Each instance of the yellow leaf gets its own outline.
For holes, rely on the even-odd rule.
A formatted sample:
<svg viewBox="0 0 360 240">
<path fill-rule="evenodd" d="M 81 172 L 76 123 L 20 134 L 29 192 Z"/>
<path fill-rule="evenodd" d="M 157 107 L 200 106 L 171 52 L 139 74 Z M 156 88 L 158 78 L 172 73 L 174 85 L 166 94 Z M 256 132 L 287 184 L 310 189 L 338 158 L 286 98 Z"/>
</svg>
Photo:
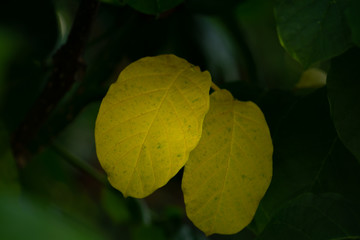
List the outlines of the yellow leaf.
<svg viewBox="0 0 360 240">
<path fill-rule="evenodd" d="M 260 109 L 253 102 L 241 102 L 233 99 L 232 94 L 225 90 L 217 90 L 210 96 L 210 109 L 204 120 L 203 134 L 198 145 L 191 153 L 188 161 L 185 166 L 182 186 L 185 202 L 187 215 L 196 226 L 208 235 L 215 233 L 224 234 L 232 234 L 238 232 L 250 223 L 257 209 L 259 202 L 265 193 L 270 183 L 272 175 L 272 156 L 273 148 L 268 126 Z"/>
<path fill-rule="evenodd" d="M 211 78 L 209 72 L 201 72 L 198 67 L 193 66 L 185 60 L 172 55 L 163 55 L 155 57 L 145 57 L 131 64 L 123 70 L 118 79 L 109 89 L 101 104 L 96 123 L 95 131 L 96 149 L 99 160 L 103 168 L 106 172 L 111 185 L 122 192 L 124 196 L 130 196 L 140 198 L 145 197 L 164 185 L 182 168 L 188 159 L 189 153 L 198 144 L 202 131 L 202 124 L 209 107 L 209 91 L 211 83 Z"/>
</svg>

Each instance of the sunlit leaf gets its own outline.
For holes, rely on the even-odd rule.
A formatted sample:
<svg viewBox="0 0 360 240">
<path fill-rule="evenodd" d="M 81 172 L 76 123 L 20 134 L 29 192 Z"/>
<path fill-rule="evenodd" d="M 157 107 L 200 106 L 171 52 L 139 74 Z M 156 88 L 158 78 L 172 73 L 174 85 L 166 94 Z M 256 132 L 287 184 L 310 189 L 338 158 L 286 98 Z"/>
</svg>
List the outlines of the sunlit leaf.
<svg viewBox="0 0 360 240">
<path fill-rule="evenodd" d="M 102 166 L 107 173 L 111 184 L 125 195 L 139 198 L 147 196 L 160 187 L 166 184 L 184 165 L 188 159 L 189 153 L 198 143 L 201 136 L 203 119 L 209 108 L 209 91 L 211 80 L 209 72 L 203 72 L 186 61 L 173 55 L 163 55 L 143 58 L 128 66 L 120 75 L 118 80 L 110 88 L 101 105 L 96 123 L 95 135 L 97 155 Z"/>
<path fill-rule="evenodd" d="M 233 99 L 232 95 L 227 90 L 217 90 L 211 96 L 209 113 L 205 116 L 203 135 L 197 147 L 191 152 L 189 160 L 185 166 L 182 186 L 185 200 L 187 214 L 194 224 L 208 235 L 213 233 L 228 234 L 236 233 L 249 224 L 253 217 L 260 201 L 269 185 L 272 174 L 272 143 L 268 127 L 260 109 L 253 102 L 241 102 Z"/>
</svg>

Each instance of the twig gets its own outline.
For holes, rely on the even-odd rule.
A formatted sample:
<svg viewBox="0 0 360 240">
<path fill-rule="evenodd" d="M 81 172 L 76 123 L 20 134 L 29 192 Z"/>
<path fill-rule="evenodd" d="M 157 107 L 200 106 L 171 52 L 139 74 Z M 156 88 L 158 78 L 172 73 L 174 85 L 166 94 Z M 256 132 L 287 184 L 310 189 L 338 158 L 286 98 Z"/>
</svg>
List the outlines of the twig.
<svg viewBox="0 0 360 240">
<path fill-rule="evenodd" d="M 211 88 L 215 91 L 217 91 L 221 90 L 213 81 L 211 84 Z"/>
<path fill-rule="evenodd" d="M 97 181 L 105 186 L 109 184 L 107 180 L 105 175 L 100 173 L 99 171 L 85 162 L 77 158 L 70 154 L 56 143 L 52 143 L 50 147 L 55 152 L 60 156 L 67 161 L 72 165 L 84 172 L 88 174 Z"/>
<path fill-rule="evenodd" d="M 87 40 L 89 36 L 93 20 L 94 20 L 99 4 L 99 0 L 81 0 L 73 25 L 66 43 L 57 51 L 53 57 L 53 63 L 54 67 L 48 81 L 41 94 L 30 110 L 27 115 L 14 134 L 12 141 L 12 147 L 17 163 L 19 167 L 24 167 L 30 157 L 30 153 L 28 149 L 28 145 L 34 138 L 43 124 L 60 101 L 72 86 L 77 79 L 77 75 L 80 70 L 84 69 L 84 65 L 81 59 L 81 55 L 83 54 Z"/>
</svg>

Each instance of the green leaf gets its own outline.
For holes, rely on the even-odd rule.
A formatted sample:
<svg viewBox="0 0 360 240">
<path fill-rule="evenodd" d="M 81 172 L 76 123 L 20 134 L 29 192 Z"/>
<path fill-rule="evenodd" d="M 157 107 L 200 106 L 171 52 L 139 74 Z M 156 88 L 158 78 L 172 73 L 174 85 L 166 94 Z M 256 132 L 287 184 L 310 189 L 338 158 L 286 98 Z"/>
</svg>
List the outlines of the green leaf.
<svg viewBox="0 0 360 240">
<path fill-rule="evenodd" d="M 199 68 L 192 65 L 185 60 L 172 55 L 160 55 L 160 56 L 143 58 L 131 64 L 124 69 L 116 82 L 110 88 L 102 102 L 96 122 L 95 135 L 97 155 L 102 166 L 107 173 L 110 183 L 125 195 L 140 198 L 147 196 L 167 183 L 187 162 L 190 151 L 194 149 L 200 140 L 203 120 L 209 108 L 209 91 L 211 80 L 209 72 L 201 72 Z"/>
<path fill-rule="evenodd" d="M 183 2 L 183 0 L 127 0 L 127 4 L 138 11 L 139 11 L 146 14 L 157 15 L 163 12 L 173 8 Z"/>
<path fill-rule="evenodd" d="M 357 190 L 360 183 L 360 167 L 353 155 L 344 147 L 337 136 L 330 117 L 326 89 L 322 88 L 303 98 L 290 108 L 285 116 L 281 115 L 278 117 L 282 119 L 278 125 L 278 129 L 273 128 L 274 152 L 274 170 L 272 182 L 260 205 L 252 227 L 256 232 L 260 233 L 277 211 L 288 201 L 303 193 L 311 191 L 315 193 L 330 192 L 337 192 L 353 202 L 360 202 L 360 191 Z M 273 110 L 269 109 L 264 113 L 272 114 Z"/>
<path fill-rule="evenodd" d="M 340 57 L 334 59 L 327 79 L 329 101 L 330 103 L 331 111 L 334 123 L 340 138 L 348 149 L 355 155 L 360 163 L 360 93 L 360 49 L 353 49 Z"/>
<path fill-rule="evenodd" d="M 290 240 L 288 239 L 297 240 L 341 240 L 360 239 L 360 223 L 359 212 L 348 202 L 340 195 L 330 193 L 326 194 L 316 195 L 310 193 L 306 193 L 292 201 L 283 208 L 270 223 L 257 240 Z"/>
<path fill-rule="evenodd" d="M 211 96 L 210 109 L 204 120 L 203 134 L 198 146 L 191 153 L 189 159 L 185 166 L 182 185 L 187 215 L 193 223 L 207 235 L 215 233 L 224 234 L 232 234 L 240 231 L 252 220 L 259 203 L 270 183 L 272 174 L 272 143 L 268 127 L 261 110 L 252 102 L 241 102 L 233 99 L 231 93 L 226 90 L 216 90 Z"/>
<path fill-rule="evenodd" d="M 303 0 L 299 1 L 287 0 L 279 0 L 275 6 L 275 15 L 277 23 L 278 36 L 282 45 L 289 53 L 292 57 L 301 63 L 307 68 L 312 64 L 321 61 L 323 61 L 340 54 L 351 46 L 351 42 L 350 31 L 348 27 L 343 13 L 344 9 L 343 2 L 331 0 Z"/>
<path fill-rule="evenodd" d="M 346 13 L 347 21 L 351 30 L 351 35 L 352 39 L 355 44 L 360 47 L 360 16 L 359 12 L 360 8 L 360 1 L 356 0 L 352 0 L 349 5 L 345 12 Z"/>
<path fill-rule="evenodd" d="M 309 191 L 316 182 L 323 163 L 331 153 L 334 143 L 337 139 L 330 119 L 325 89 L 322 88 L 299 101 L 291 107 L 291 111 L 287 113 L 279 124 L 279 129 L 274 135 L 274 173 L 272 183 L 265 198 L 269 197 L 265 203 L 265 209 L 271 215 L 283 203 L 304 191 Z"/>
<path fill-rule="evenodd" d="M 124 198 L 123 198 L 119 192 L 118 193 L 117 191 L 118 195 L 113 191 L 106 188 L 102 189 L 101 201 L 105 211 L 109 216 L 112 220 L 114 222 L 118 224 L 122 224 L 130 220 L 131 218 L 131 214 L 129 209 Z"/>
<path fill-rule="evenodd" d="M 0 239 L 24 240 L 22 239 L 33 240 L 46 239 L 61 240 L 65 239 L 70 240 L 104 240 L 109 239 L 106 235 L 100 232 L 95 226 L 86 224 L 78 220 L 73 219 L 66 214 L 61 213 L 58 208 L 52 208 L 39 203 L 24 197 L 20 199 L 11 195 L 5 195 L 0 191 Z"/>
</svg>

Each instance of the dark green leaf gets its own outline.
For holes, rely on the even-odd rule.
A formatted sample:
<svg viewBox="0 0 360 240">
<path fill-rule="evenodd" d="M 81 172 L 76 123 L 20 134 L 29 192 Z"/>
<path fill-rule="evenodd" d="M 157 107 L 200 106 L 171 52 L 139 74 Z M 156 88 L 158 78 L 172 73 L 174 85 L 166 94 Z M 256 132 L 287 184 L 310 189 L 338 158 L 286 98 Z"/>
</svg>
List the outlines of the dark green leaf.
<svg viewBox="0 0 360 240">
<path fill-rule="evenodd" d="M 343 2 L 330 0 L 304 0 L 300 1 L 286 0 L 279 0 L 275 7 L 275 14 L 277 22 L 277 26 L 280 42 L 293 58 L 303 64 L 306 68 L 314 63 L 325 60 L 340 54 L 350 47 L 351 43 L 350 31 L 348 27 L 343 13 L 344 9 Z"/>
<path fill-rule="evenodd" d="M 292 107 L 288 114 L 284 116 L 279 124 L 279 129 L 272 132 L 274 147 L 274 155 L 273 178 L 270 186 L 257 211 L 254 223 L 251 227 L 257 232 L 261 232 L 263 228 L 283 204 L 303 193 L 311 191 L 315 193 L 330 192 L 336 192 L 342 194 L 348 199 L 354 202 L 360 201 L 360 193 L 357 186 L 360 186 L 360 167 L 356 160 L 341 143 L 337 136 L 330 117 L 328 101 L 327 100 L 326 90 L 323 88 L 302 99 Z"/>
<path fill-rule="evenodd" d="M 127 0 L 127 4 L 133 8 L 141 12 L 146 14 L 157 15 L 161 13 L 177 6 L 178 5 L 184 1 L 182 0 Z"/>
<path fill-rule="evenodd" d="M 340 138 L 348 149 L 355 155 L 360 163 L 360 93 L 360 49 L 353 49 L 345 54 L 333 60 L 331 69 L 328 75 L 328 93 L 331 109 L 331 111 L 334 123 Z"/>
<path fill-rule="evenodd" d="M 328 193 L 328 194 L 315 195 L 310 193 L 305 193 L 291 202 L 279 212 L 266 228 L 258 239 L 261 240 L 290 240 L 327 240 L 331 239 L 333 240 L 360 239 L 360 217 L 358 212 L 341 195 Z"/>
<path fill-rule="evenodd" d="M 297 102 L 285 116 L 277 116 L 282 119 L 278 124 L 279 128 L 272 132 L 274 148 L 273 165 L 273 178 L 269 188 L 258 209 L 255 220 L 257 231 L 261 231 L 277 210 L 285 203 L 305 191 L 309 191 L 316 182 L 318 177 L 318 173 L 322 167 L 323 162 L 327 157 L 331 151 L 336 135 L 331 124 L 325 90 L 321 89 Z M 275 122 L 274 117 L 271 117 L 271 122 Z M 267 112 L 272 113 L 269 109 Z"/>
<path fill-rule="evenodd" d="M 351 30 L 351 35 L 353 42 L 359 46 L 360 48 L 360 13 L 359 15 L 360 7 L 360 1 L 356 0 L 352 0 L 349 7 L 346 9 L 346 13 L 347 21 Z"/>
</svg>

